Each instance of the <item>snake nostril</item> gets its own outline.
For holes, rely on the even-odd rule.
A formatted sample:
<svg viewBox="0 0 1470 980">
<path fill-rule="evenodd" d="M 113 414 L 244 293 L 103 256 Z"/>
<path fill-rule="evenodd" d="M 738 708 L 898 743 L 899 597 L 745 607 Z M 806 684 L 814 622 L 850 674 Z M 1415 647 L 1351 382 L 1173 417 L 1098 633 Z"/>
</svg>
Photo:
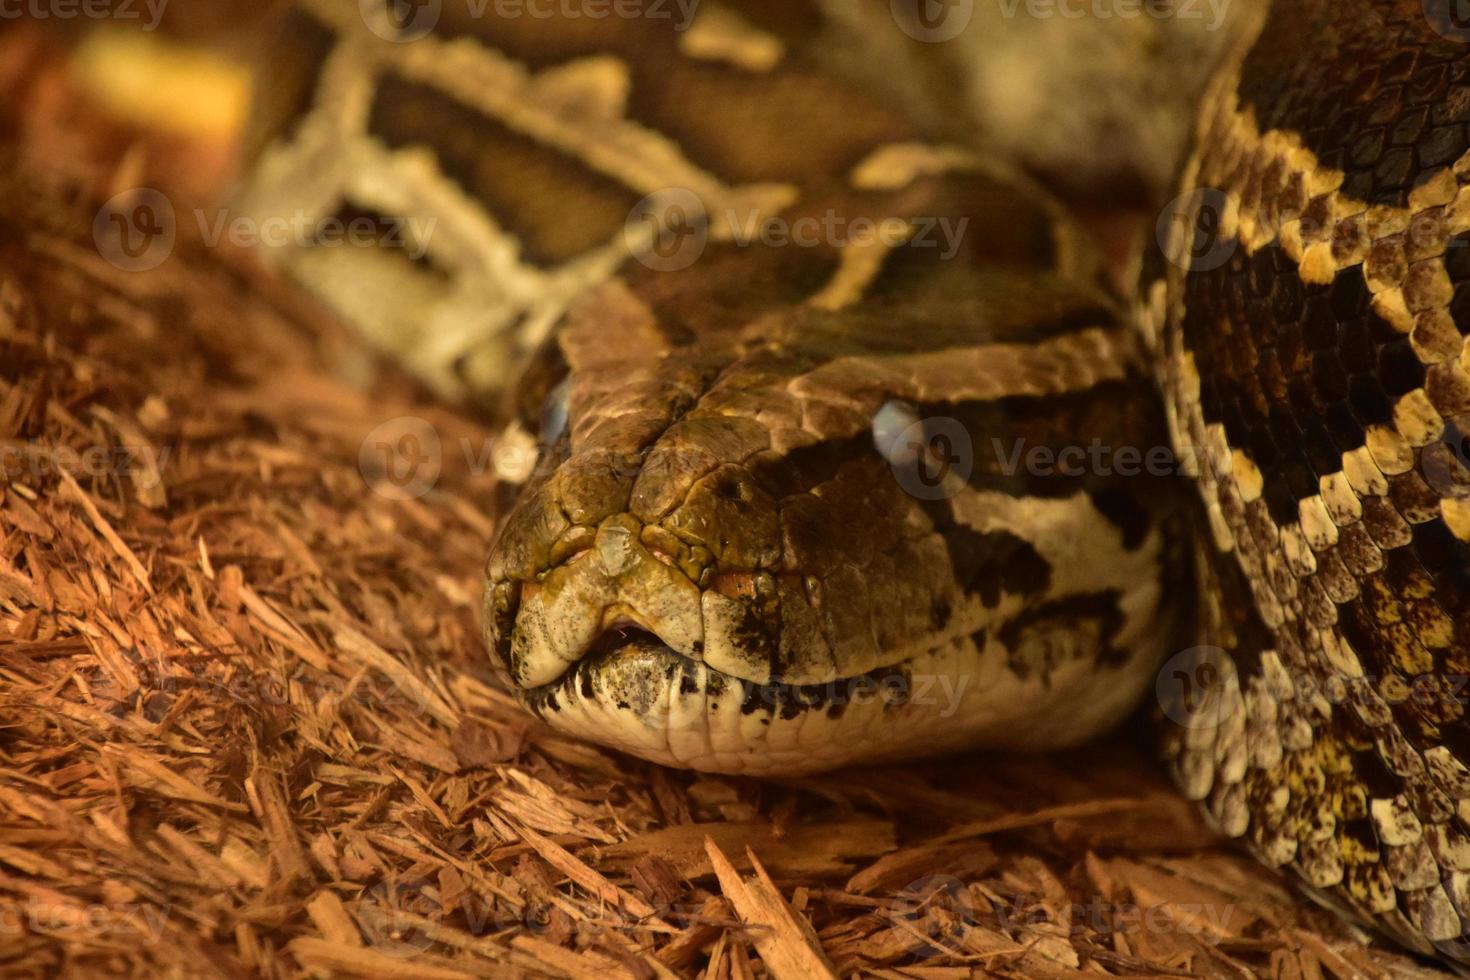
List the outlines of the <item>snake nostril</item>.
<svg viewBox="0 0 1470 980">
<path fill-rule="evenodd" d="M 731 599 L 753 599 L 758 595 L 754 575 L 748 572 L 740 573 L 723 573 L 715 575 L 710 583 L 710 588 L 719 593 Z"/>
</svg>

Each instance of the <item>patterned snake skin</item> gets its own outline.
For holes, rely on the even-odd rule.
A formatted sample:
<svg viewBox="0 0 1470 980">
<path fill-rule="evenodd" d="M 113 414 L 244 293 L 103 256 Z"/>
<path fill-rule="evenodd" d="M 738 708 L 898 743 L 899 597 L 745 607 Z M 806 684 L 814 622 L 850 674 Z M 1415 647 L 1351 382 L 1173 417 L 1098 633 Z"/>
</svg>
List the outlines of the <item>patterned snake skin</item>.
<svg viewBox="0 0 1470 980">
<path fill-rule="evenodd" d="M 690 24 L 669 18 L 472 17 L 451 1 L 428 29 L 353 2 L 297 2 L 257 117 L 261 138 L 241 206 L 256 215 L 367 216 L 421 248 L 293 249 L 280 264 L 448 394 L 488 397 L 520 363 L 507 444 L 537 447 L 489 559 L 487 643 L 526 706 L 555 726 L 663 763 L 719 771 L 781 774 L 977 746 L 1058 749 L 1111 727 L 1155 684 L 1164 701 L 1166 754 L 1182 790 L 1272 867 L 1290 867 L 1322 900 L 1424 952 L 1470 963 L 1470 742 L 1463 713 L 1470 667 L 1470 360 L 1461 335 L 1470 323 L 1470 44 L 1417 0 L 1294 0 L 1253 8 L 1238 49 L 1212 83 L 1178 190 L 1131 304 L 1111 295 L 1082 235 L 1041 191 L 966 149 L 934 140 L 867 81 L 824 61 L 842 3 L 702 4 Z"/>
<path fill-rule="evenodd" d="M 1218 79 L 1199 123 L 1199 144 L 1183 176 L 1187 201 L 1166 251 L 1185 258 L 1149 291 L 1145 322 L 1160 355 L 1172 438 L 1192 459 L 1210 533 L 1203 545 L 1203 643 L 1175 665 L 1196 682 L 1192 704 L 1171 710 L 1166 745 L 1178 783 L 1229 836 L 1242 837 L 1263 862 L 1292 870 L 1327 903 L 1381 928 L 1415 950 L 1470 962 L 1470 731 L 1465 718 L 1470 662 L 1470 357 L 1462 335 L 1470 329 L 1470 139 L 1470 33 L 1446 19 L 1431 23 L 1433 4 L 1299 1 L 1277 6 L 1244 61 Z"/>
</svg>

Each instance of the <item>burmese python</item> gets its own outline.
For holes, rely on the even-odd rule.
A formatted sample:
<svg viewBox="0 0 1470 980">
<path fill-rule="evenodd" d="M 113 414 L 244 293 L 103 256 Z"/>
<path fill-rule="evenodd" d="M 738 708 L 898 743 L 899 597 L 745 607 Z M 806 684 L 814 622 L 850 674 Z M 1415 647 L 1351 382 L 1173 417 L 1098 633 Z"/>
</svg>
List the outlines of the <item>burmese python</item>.
<svg viewBox="0 0 1470 980">
<path fill-rule="evenodd" d="M 1273 867 L 1289 867 L 1324 900 L 1422 951 L 1470 962 L 1470 737 L 1461 690 L 1470 662 L 1470 481 L 1465 448 L 1470 426 L 1470 250 L 1470 60 L 1461 30 L 1416 0 L 1294 0 L 1248 14 L 1239 47 L 1214 76 L 1172 209 L 1129 302 L 1115 297 L 1082 235 L 1036 187 L 917 127 L 899 107 L 822 60 L 831 25 L 814 4 L 753 2 L 639 17 L 475 16 L 455 1 L 414 7 L 319 0 L 295 4 L 258 115 L 262 139 L 241 205 L 252 212 L 432 219 L 422 260 L 397 250 L 309 250 L 284 257 L 292 272 L 448 393 L 485 396 L 513 362 L 527 365 L 509 398 L 516 437 L 539 448 L 491 553 L 485 611 L 488 645 L 524 702 L 550 724 L 660 762 L 710 770 L 782 774 L 975 745 L 1059 749 L 1106 730 L 1158 680 L 1168 759 L 1183 791 Z"/>
</svg>

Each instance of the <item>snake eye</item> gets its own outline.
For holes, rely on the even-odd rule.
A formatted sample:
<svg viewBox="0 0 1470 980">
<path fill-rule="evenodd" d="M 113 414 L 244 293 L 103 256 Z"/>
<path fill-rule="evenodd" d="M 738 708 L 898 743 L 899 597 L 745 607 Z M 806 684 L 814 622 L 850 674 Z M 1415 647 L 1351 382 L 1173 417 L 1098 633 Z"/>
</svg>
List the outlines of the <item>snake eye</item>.
<svg viewBox="0 0 1470 980">
<path fill-rule="evenodd" d="M 543 404 L 540 431 L 540 442 L 545 446 L 550 446 L 558 442 L 567 428 L 569 416 L 569 379 L 564 379 L 549 391 Z"/>
<path fill-rule="evenodd" d="M 923 444 L 922 421 L 913 405 L 900 400 L 889 400 L 883 404 L 873 416 L 872 431 L 875 445 L 880 454 L 893 466 L 902 467 L 913 465 Z"/>
</svg>

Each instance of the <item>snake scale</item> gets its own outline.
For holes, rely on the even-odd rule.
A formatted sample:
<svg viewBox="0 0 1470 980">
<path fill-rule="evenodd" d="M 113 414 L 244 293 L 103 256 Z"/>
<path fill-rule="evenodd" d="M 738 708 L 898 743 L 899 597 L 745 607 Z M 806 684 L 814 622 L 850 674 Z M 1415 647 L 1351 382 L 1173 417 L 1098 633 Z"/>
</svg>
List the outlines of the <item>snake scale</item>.
<svg viewBox="0 0 1470 980">
<path fill-rule="evenodd" d="M 530 710 L 561 729 L 667 764 L 722 772 L 789 773 L 972 747 L 1065 749 L 1110 728 L 1153 689 L 1161 695 L 1165 753 L 1179 785 L 1218 828 L 1328 904 L 1424 953 L 1470 964 L 1470 727 L 1464 719 L 1470 656 L 1470 170 L 1470 47 L 1462 27 L 1418 0 L 1286 0 L 1252 5 L 1237 46 L 1212 76 L 1172 206 L 1129 296 L 1113 288 L 1085 233 L 1033 182 L 929 132 L 885 92 L 880 72 L 833 65 L 831 37 L 862 3 L 634 4 L 636 16 L 571 16 L 566 5 L 516 17 L 470 3 L 294 3 L 257 111 L 255 161 L 241 192 L 246 211 L 423 220 L 422 249 L 298 249 L 278 257 L 289 272 L 450 396 L 502 401 L 514 418 L 506 444 L 536 447 L 489 558 L 484 620 L 491 655 Z"/>
</svg>

